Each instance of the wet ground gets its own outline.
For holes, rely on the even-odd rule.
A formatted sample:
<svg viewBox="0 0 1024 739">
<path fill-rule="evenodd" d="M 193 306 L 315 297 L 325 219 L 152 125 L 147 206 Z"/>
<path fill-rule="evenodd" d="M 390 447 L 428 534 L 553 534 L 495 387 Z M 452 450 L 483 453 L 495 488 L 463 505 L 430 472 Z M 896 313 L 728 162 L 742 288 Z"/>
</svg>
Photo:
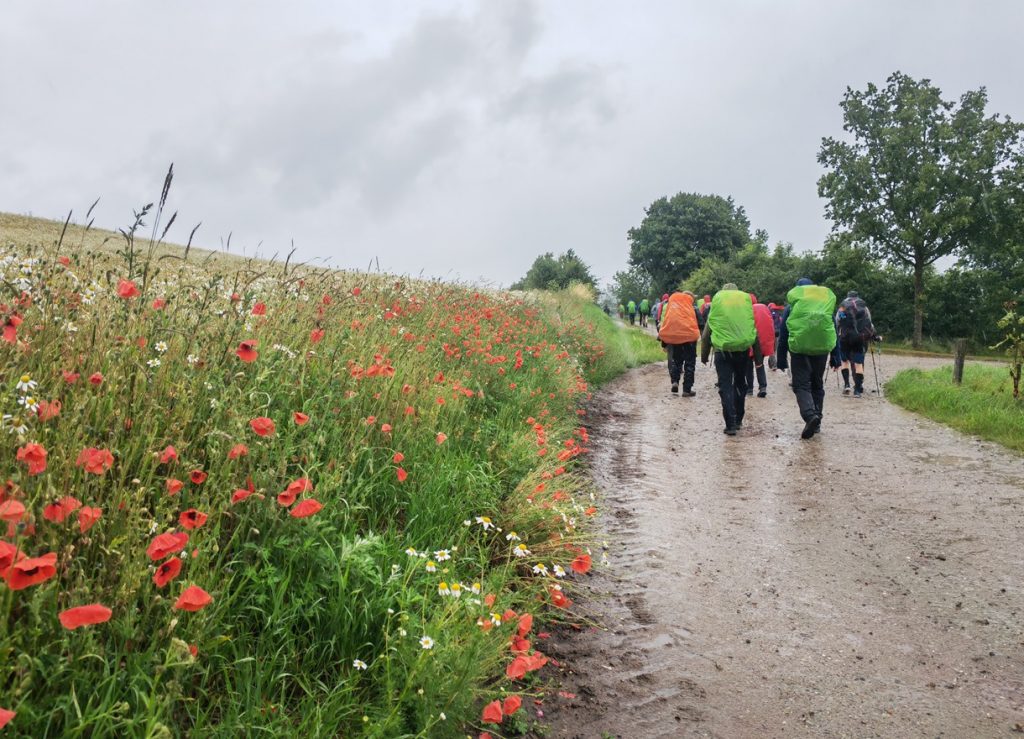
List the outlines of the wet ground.
<svg viewBox="0 0 1024 739">
<path fill-rule="evenodd" d="M 604 389 L 590 410 L 593 476 L 604 497 L 602 533 L 611 563 L 586 579 L 578 610 L 597 625 L 556 633 L 543 647 L 560 664 L 562 691 L 544 702 L 551 737 L 1020 737 L 1024 722 L 1024 458 L 898 409 L 871 391 L 862 400 L 841 396 L 830 372 L 822 434 L 809 441 L 799 440 L 802 422 L 785 376 L 769 372 L 769 397 L 749 399 L 744 427 L 737 437 L 725 437 L 713 372 L 698 365 L 695 399 L 672 396 L 663 364 L 637 369 Z M 881 357 L 882 380 L 904 366 L 935 366 L 935 360 Z M 876 388 L 869 362 L 867 388 Z"/>
</svg>

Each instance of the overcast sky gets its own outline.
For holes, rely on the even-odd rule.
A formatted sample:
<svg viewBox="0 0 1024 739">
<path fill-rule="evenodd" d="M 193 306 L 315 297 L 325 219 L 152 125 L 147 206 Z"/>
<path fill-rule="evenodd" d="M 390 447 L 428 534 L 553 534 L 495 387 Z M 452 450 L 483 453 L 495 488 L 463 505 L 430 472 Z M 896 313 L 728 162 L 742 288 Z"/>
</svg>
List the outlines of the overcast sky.
<svg viewBox="0 0 1024 739">
<path fill-rule="evenodd" d="M 170 205 L 180 216 L 168 239 L 182 241 L 199 220 L 196 245 L 215 248 L 232 231 L 232 252 L 285 253 L 293 239 L 300 257 L 327 259 L 332 266 L 363 269 L 375 257 L 384 270 L 506 285 L 523 275 L 538 253 L 574 248 L 603 282 L 627 265 L 627 229 L 640 223 L 650 201 L 682 190 L 731 196 L 746 209 L 753 226 L 802 250 L 819 248 L 830 227 L 816 193 L 820 138 L 841 135 L 840 101 L 846 86 L 881 85 L 894 70 L 932 79 L 950 100 L 979 85 L 989 88 L 990 109 L 1024 121 L 1024 64 L 1019 49 L 1024 13 L 1021 0 L 810 0 L 621 2 L 610 0 L 509 0 L 328 2 L 3 0 L 0 26 L 0 210 L 62 219 L 71 208 L 81 217 L 97 196 L 96 224 L 110 229 L 130 223 L 132 208 L 157 198 L 168 163 L 176 165 Z"/>
</svg>

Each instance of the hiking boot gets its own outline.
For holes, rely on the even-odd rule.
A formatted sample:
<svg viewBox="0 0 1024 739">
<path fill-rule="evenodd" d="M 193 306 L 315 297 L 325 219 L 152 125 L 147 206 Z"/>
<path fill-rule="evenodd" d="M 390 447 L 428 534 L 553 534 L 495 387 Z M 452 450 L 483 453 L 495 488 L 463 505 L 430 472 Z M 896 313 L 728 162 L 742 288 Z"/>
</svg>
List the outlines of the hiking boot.
<svg viewBox="0 0 1024 739">
<path fill-rule="evenodd" d="M 724 430 L 725 435 L 735 436 L 737 433 L 737 427 L 733 426 L 727 426 Z"/>
<path fill-rule="evenodd" d="M 851 391 L 851 389 L 849 385 L 845 386 L 842 392 L 843 395 L 850 395 Z"/>
<path fill-rule="evenodd" d="M 746 396 L 749 397 L 753 397 L 754 393 L 752 389 L 746 392 Z"/>
<path fill-rule="evenodd" d="M 671 392 L 674 393 L 678 393 L 679 391 L 679 384 L 675 382 L 671 384 Z"/>
<path fill-rule="evenodd" d="M 853 391 L 853 396 L 856 398 L 861 398 L 863 394 L 863 390 L 858 388 Z"/>
<path fill-rule="evenodd" d="M 806 440 L 811 438 L 819 431 L 821 423 L 821 416 L 815 416 L 807 422 L 801 434 L 801 438 Z"/>
<path fill-rule="evenodd" d="M 767 391 L 762 389 L 757 393 L 757 397 L 760 398 L 765 398 L 767 395 Z"/>
<path fill-rule="evenodd" d="M 683 396 L 688 397 L 695 397 L 696 393 L 693 391 L 688 389 L 684 389 L 682 393 Z"/>
</svg>

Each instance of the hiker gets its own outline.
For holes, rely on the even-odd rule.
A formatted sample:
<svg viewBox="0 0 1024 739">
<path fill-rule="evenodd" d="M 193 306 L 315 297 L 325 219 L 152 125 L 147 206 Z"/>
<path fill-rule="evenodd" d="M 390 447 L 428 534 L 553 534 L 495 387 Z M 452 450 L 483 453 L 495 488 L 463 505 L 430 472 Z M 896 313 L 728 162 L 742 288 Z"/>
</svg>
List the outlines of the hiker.
<svg viewBox="0 0 1024 739">
<path fill-rule="evenodd" d="M 668 301 L 669 293 L 664 293 L 661 298 L 654 306 L 652 310 L 652 315 L 655 321 L 656 331 L 659 330 L 660 321 L 663 310 Z"/>
<path fill-rule="evenodd" d="M 714 347 L 714 356 L 724 420 L 726 424 L 724 433 L 733 437 L 741 427 L 745 413 L 746 380 L 747 366 L 752 361 L 749 353 L 752 348 L 754 362 L 760 364 L 763 358 L 758 340 L 753 308 L 749 294 L 738 290 L 734 283 L 726 283 L 711 300 L 701 338 L 701 363 L 707 364 L 711 348 Z"/>
<path fill-rule="evenodd" d="M 636 313 L 637 308 L 635 300 L 629 300 L 626 306 L 626 309 L 629 317 L 630 325 L 635 325 Z"/>
<path fill-rule="evenodd" d="M 775 342 L 771 353 L 768 358 L 768 365 L 773 372 L 777 370 L 775 353 L 777 348 L 781 325 L 781 318 L 783 311 L 783 306 L 778 305 L 771 301 L 768 306 L 772 319 Z"/>
<path fill-rule="evenodd" d="M 753 309 L 758 340 L 763 357 L 772 357 L 775 349 L 776 334 L 771 314 L 768 306 L 758 302 L 755 295 L 751 292 L 750 297 L 753 304 Z M 752 396 L 755 370 L 758 384 L 758 390 L 757 397 L 764 399 L 767 395 L 767 378 L 763 360 L 760 364 L 753 361 L 748 365 L 746 377 L 747 383 L 747 396 Z M 754 353 L 751 349 L 751 358 Z"/>
<path fill-rule="evenodd" d="M 679 393 L 680 378 L 683 384 L 682 396 L 693 397 L 697 394 L 692 390 L 694 382 L 696 355 L 696 343 L 701 334 L 697 321 L 697 312 L 693 302 L 694 296 L 690 291 L 673 292 L 662 306 L 661 322 L 658 337 L 667 351 L 671 393 Z"/>
<path fill-rule="evenodd" d="M 623 320 L 625 316 L 625 307 L 621 302 L 618 306 L 618 316 L 620 320 Z"/>
<path fill-rule="evenodd" d="M 648 317 L 650 313 L 650 301 L 645 297 L 640 301 L 639 308 L 640 323 L 641 327 L 647 327 L 648 323 Z"/>
<path fill-rule="evenodd" d="M 801 278 L 787 295 L 787 305 L 783 314 L 776 359 L 779 370 L 791 367 L 792 387 L 796 397 L 801 417 L 806 422 L 800 438 L 810 440 L 820 429 L 823 412 L 825 369 L 836 343 L 836 332 L 833 317 L 837 298 L 830 288 L 814 285 L 809 278 Z"/>
<path fill-rule="evenodd" d="M 712 299 L 710 295 L 706 295 L 699 301 L 698 310 L 699 323 L 702 332 L 706 324 L 708 313 L 711 307 Z"/>
<path fill-rule="evenodd" d="M 860 398 L 863 394 L 863 387 L 865 354 L 870 342 L 879 338 L 875 332 L 870 311 L 866 304 L 856 290 L 851 290 L 840 305 L 835 318 L 835 324 L 838 338 L 833 365 L 840 366 L 844 384 L 843 395 L 849 395 L 851 391 L 850 384 L 851 368 L 854 382 L 853 397 Z"/>
</svg>

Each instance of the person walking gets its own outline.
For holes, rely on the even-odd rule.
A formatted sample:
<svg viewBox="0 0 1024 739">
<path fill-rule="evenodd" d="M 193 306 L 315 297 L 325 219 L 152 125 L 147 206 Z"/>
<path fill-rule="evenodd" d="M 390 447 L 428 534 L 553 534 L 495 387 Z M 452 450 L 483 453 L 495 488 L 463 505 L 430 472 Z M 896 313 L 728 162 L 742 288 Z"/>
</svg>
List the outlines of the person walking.
<svg viewBox="0 0 1024 739">
<path fill-rule="evenodd" d="M 669 294 L 665 293 L 657 303 L 652 307 L 652 316 L 655 322 L 656 332 L 659 330 L 661 315 L 668 301 Z"/>
<path fill-rule="evenodd" d="M 776 334 L 771 314 L 768 306 L 758 302 L 755 295 L 751 292 L 750 297 L 753 304 L 753 309 L 758 340 L 763 357 L 772 357 L 775 349 Z M 754 375 L 756 370 L 758 389 L 757 397 L 762 398 L 767 397 L 767 377 L 763 361 L 756 363 L 752 361 L 747 370 L 747 396 L 753 396 Z M 754 353 L 751 349 L 751 358 Z"/>
<path fill-rule="evenodd" d="M 683 387 L 682 396 L 693 397 L 697 394 L 693 390 L 696 359 L 696 344 L 701 335 L 697 320 L 697 312 L 693 302 L 694 296 L 690 291 L 675 292 L 663 303 L 658 337 L 667 351 L 671 393 L 679 393 L 679 383 L 682 378 Z"/>
<path fill-rule="evenodd" d="M 641 327 L 647 327 L 648 323 L 648 317 L 650 313 L 650 301 L 645 297 L 639 302 L 639 309 L 640 323 Z"/>
<path fill-rule="evenodd" d="M 814 285 L 809 278 L 801 278 L 787 294 L 787 305 L 783 314 L 776 359 L 778 369 L 791 368 L 792 385 L 801 417 L 806 422 L 800 438 L 809 440 L 820 430 L 823 414 L 825 368 L 837 343 L 834 319 L 836 296 L 830 288 Z"/>
<path fill-rule="evenodd" d="M 863 394 L 864 367 L 865 355 L 870 341 L 878 339 L 873 324 L 870 310 L 857 291 L 851 290 L 840 305 L 835 318 L 835 322 L 838 340 L 836 351 L 838 355 L 833 363 L 840 366 L 844 384 L 843 395 L 850 395 L 850 390 L 851 368 L 853 376 L 853 397 L 860 398 Z"/>
<path fill-rule="evenodd" d="M 624 319 L 625 315 L 625 307 L 621 302 L 618 306 L 618 316 L 620 320 Z"/>
<path fill-rule="evenodd" d="M 706 365 L 713 346 L 716 372 L 725 425 L 724 433 L 733 437 L 742 426 L 745 413 L 745 406 L 747 366 L 751 361 L 750 350 L 753 349 L 754 361 L 760 364 L 763 358 L 757 335 L 752 303 L 749 294 L 738 290 L 735 284 L 727 283 L 711 299 L 704 329 L 701 336 L 701 362 Z"/>
<path fill-rule="evenodd" d="M 636 317 L 637 306 L 635 300 L 629 300 L 626 306 L 626 309 L 629 317 L 630 325 L 635 325 Z"/>
</svg>

